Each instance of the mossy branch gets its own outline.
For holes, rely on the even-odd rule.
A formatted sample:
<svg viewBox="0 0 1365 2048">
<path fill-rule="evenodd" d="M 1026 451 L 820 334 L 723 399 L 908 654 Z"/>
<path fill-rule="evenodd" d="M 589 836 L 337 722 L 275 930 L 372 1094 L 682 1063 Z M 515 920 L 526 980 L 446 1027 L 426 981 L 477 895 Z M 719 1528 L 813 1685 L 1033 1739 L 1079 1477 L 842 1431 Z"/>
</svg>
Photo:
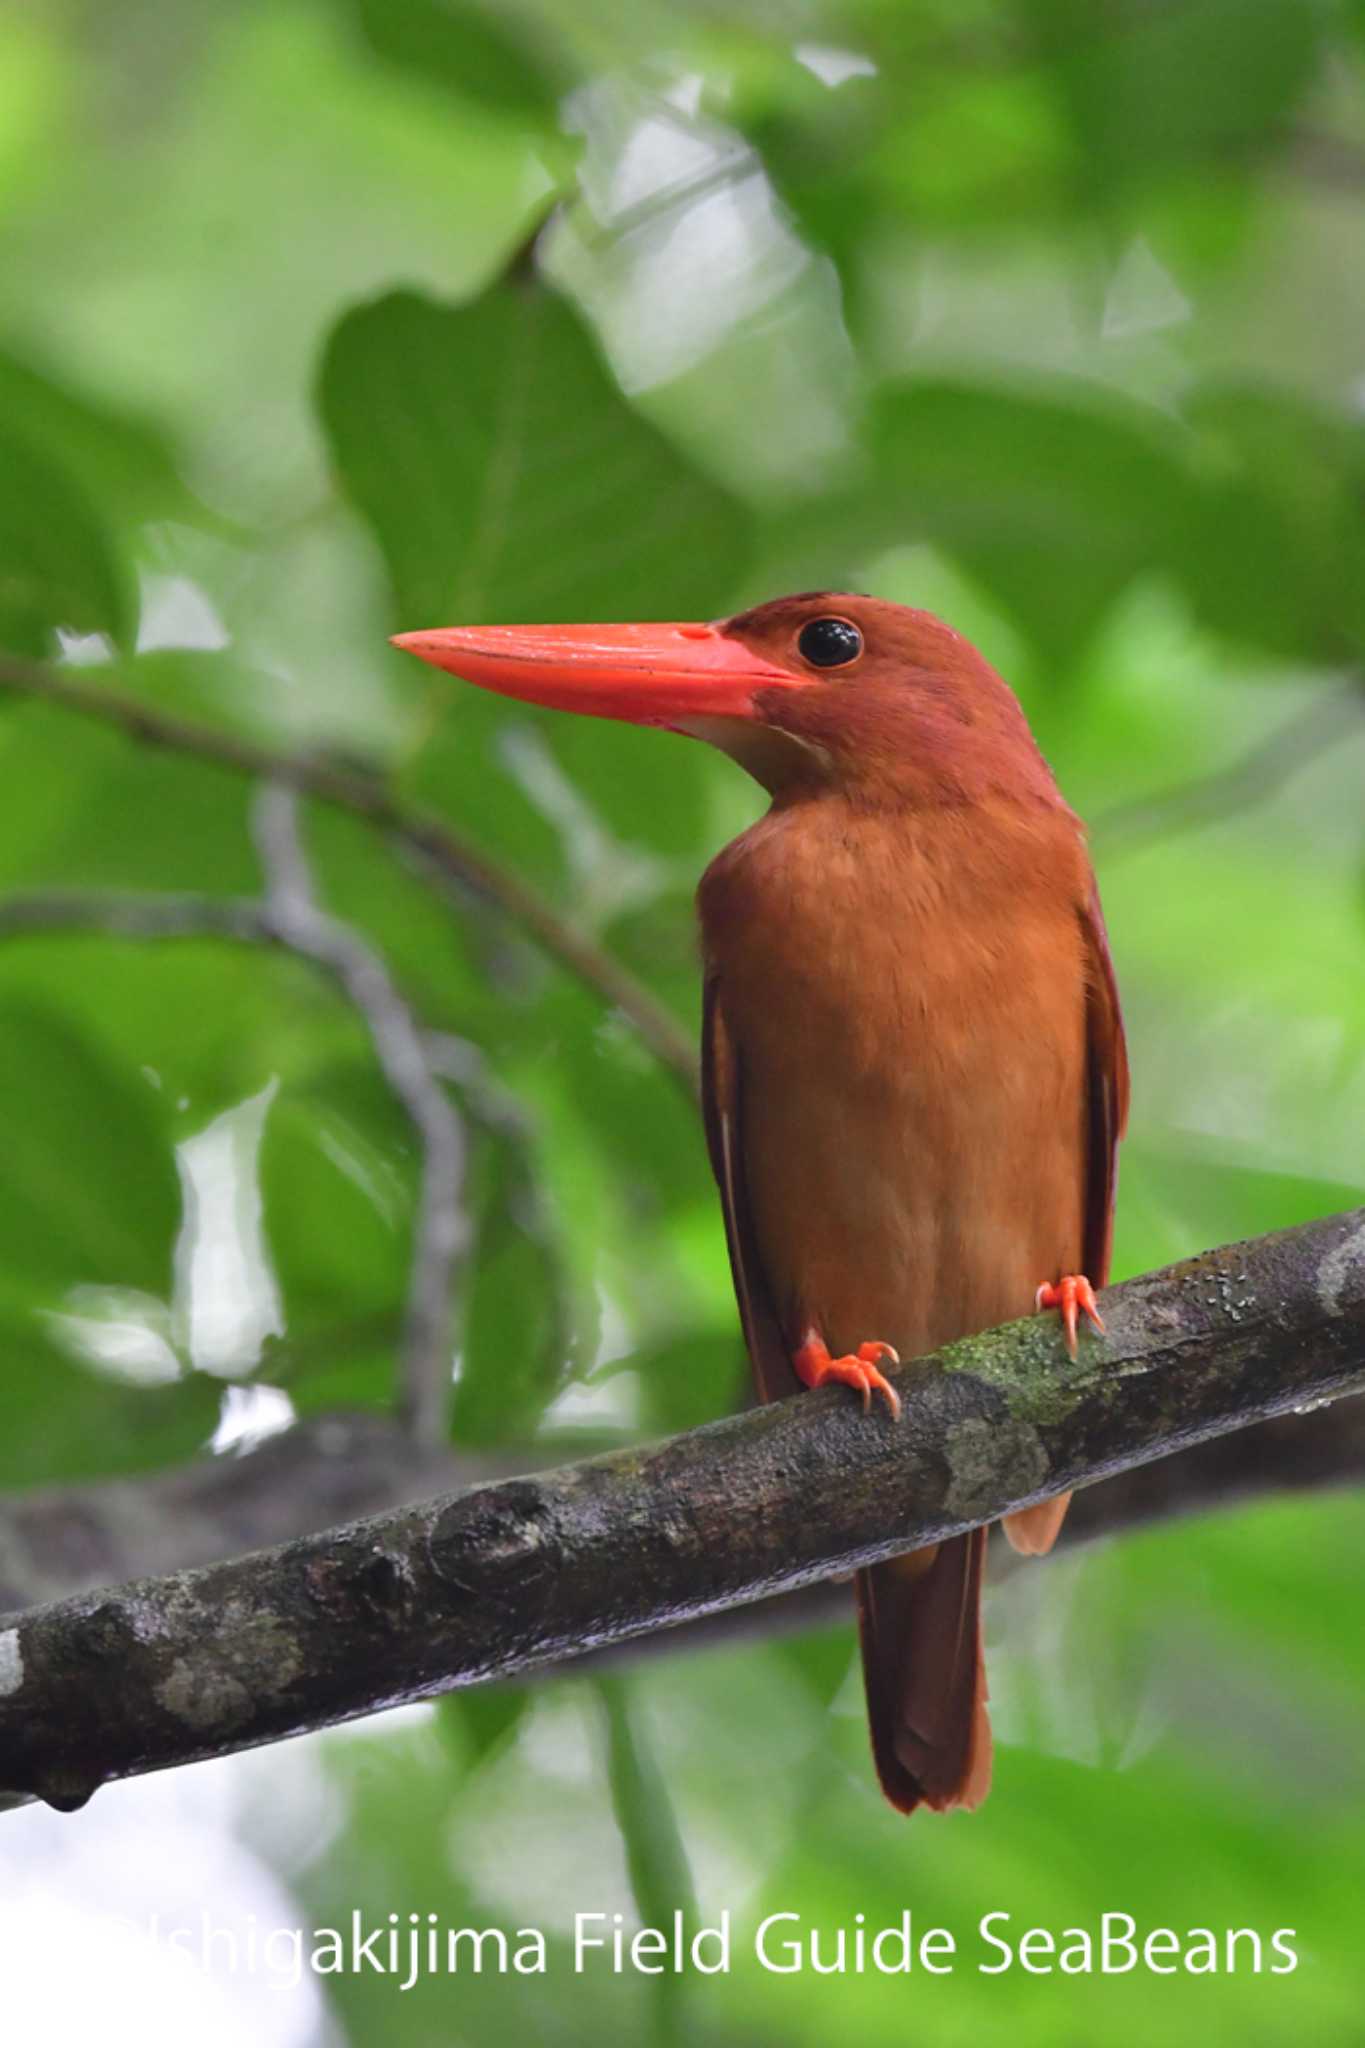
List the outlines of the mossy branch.
<svg viewBox="0 0 1365 2048">
<path fill-rule="evenodd" d="M 76 1808 L 106 1781 L 272 1741 L 452 1688 L 522 1671 L 831 1577 L 1262 1420 L 1365 1389 L 1365 1209 L 1210 1253 L 1106 1292 L 1107 1339 L 1086 1336 L 1072 1362 L 1050 1317 L 1007 1325 L 898 1370 L 901 1422 L 826 1388 L 650 1446 L 445 1495 L 223 1563 L 78 1596 L 0 1620 L 0 1795 Z"/>
</svg>

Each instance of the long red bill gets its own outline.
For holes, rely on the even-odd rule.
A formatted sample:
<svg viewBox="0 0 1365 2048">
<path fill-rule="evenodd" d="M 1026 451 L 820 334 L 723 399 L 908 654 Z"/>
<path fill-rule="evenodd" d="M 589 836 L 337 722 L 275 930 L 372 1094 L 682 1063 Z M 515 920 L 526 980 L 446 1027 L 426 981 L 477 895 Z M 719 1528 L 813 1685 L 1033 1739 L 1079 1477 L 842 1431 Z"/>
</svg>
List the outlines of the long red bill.
<svg viewBox="0 0 1365 2048">
<path fill-rule="evenodd" d="M 803 679 L 755 654 L 743 642 L 706 623 L 648 623 L 610 625 L 494 626 L 435 629 L 394 635 L 393 644 L 472 683 L 526 702 L 649 725 L 669 726 L 704 717 L 754 717 L 754 692 L 770 686 L 795 686 Z"/>
</svg>

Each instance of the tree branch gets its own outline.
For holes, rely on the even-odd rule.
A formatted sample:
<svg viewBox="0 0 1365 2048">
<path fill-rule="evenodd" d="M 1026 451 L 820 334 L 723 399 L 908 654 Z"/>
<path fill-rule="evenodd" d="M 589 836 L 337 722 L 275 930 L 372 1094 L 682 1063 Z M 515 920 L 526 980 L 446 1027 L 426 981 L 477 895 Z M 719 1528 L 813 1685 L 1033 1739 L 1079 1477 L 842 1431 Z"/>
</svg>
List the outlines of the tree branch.
<svg viewBox="0 0 1365 2048">
<path fill-rule="evenodd" d="M 108 1780 L 270 1741 L 438 1692 L 534 1667 L 854 1569 L 1257 1421 L 1365 1388 L 1365 1209 L 1205 1255 L 1107 1292 L 1108 1340 L 1087 1339 L 1070 1362 L 1051 1319 L 1030 1319 L 962 1342 L 895 1375 L 906 1411 L 899 1426 L 830 1389 L 754 1410 L 663 1443 L 435 1499 L 250 1556 L 40 1608 L 0 1623 L 0 1787 L 11 1800 L 33 1795 L 72 1809 Z"/>
<path fill-rule="evenodd" d="M 394 1421 L 380 1414 L 339 1412 L 307 1418 L 241 1454 L 208 1457 L 147 1475 L 49 1487 L 0 1499 L 0 1611 L 17 1610 L 137 1578 L 164 1575 L 307 1536 L 337 1522 L 406 1505 L 435 1491 L 541 1469 L 552 1463 L 547 1444 L 472 1459 L 447 1448 L 421 1449 Z M 1365 1398 L 1356 1397 L 1311 1414 L 1275 1417 L 1126 1471 L 1079 1494 L 1062 1529 L 1065 1548 L 1150 1524 L 1294 1491 L 1358 1485 L 1365 1477 Z M 706 1642 L 756 1639 L 848 1616 L 847 1589 L 829 1580 L 631 1640 L 610 1654 L 619 1657 L 683 1650 Z M 995 1547 L 992 1575 L 1013 1569 L 1014 1553 Z"/>
<path fill-rule="evenodd" d="M 109 684 L 81 681 L 81 673 L 0 654 L 0 689 L 50 702 L 74 713 L 120 729 L 135 740 L 199 758 L 236 775 L 278 782 L 304 795 L 364 819 L 462 899 L 470 893 L 497 908 L 547 952 L 625 1016 L 655 1057 L 695 1096 L 698 1064 L 691 1038 L 678 1021 L 630 971 L 561 915 L 535 890 L 434 815 L 405 803 L 378 776 L 323 757 L 274 750 L 232 733 L 167 713 Z"/>
</svg>

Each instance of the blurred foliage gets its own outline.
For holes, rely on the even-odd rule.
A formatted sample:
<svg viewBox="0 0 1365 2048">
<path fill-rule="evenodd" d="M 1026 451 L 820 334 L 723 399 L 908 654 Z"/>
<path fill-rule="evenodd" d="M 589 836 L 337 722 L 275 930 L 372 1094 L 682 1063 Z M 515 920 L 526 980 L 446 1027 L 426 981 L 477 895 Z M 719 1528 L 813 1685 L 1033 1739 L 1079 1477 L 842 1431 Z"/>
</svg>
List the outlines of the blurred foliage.
<svg viewBox="0 0 1365 2048">
<path fill-rule="evenodd" d="M 499 285 L 466 307 L 444 309 L 409 295 L 394 295 L 344 318 L 330 337 L 321 380 L 321 411 L 342 478 L 383 544 L 399 619 L 479 616 L 538 621 L 565 616 L 564 607 L 663 604 L 684 617 L 705 606 L 718 583 L 743 568 L 747 523 L 740 507 L 673 454 L 666 440 L 626 405 L 580 322 L 560 298 L 531 281 Z"/>
<path fill-rule="evenodd" d="M 1365 663 L 1365 11 L 1329 0 L 801 0 L 638 0 L 288 0 L 278 5 L 0 5 L 0 641 L 229 732 L 365 762 L 531 884 L 690 1024 L 698 1003 L 689 892 L 708 854 L 759 811 L 758 792 L 700 746 L 508 706 L 421 672 L 385 646 L 390 631 L 467 619 L 717 615 L 788 588 L 849 585 L 941 610 L 1007 672 L 1096 846 L 1137 1077 L 1117 1222 L 1119 1274 L 1361 1200 L 1365 1100 L 1364 735 L 1344 719 L 1300 751 L 1293 736 Z M 993 1801 L 972 1823 L 900 1825 L 873 1794 L 846 1629 L 448 1702 L 423 1722 L 319 1744 L 341 1814 L 323 1850 L 264 1846 L 309 1914 L 435 1910 L 451 1923 L 545 1924 L 562 1950 L 575 1907 L 655 1917 L 694 1892 L 702 1917 L 793 1909 L 824 1928 L 901 1911 L 966 1932 L 987 1909 L 1056 1929 L 1113 1907 L 1163 1925 L 1297 1926 L 1305 1963 L 1288 1979 L 709 1978 L 656 1994 L 645 1979 L 465 1978 L 398 1996 L 360 1977 L 327 1988 L 345 2038 L 760 2041 L 903 2040 L 908 2014 L 945 2044 L 1007 2027 L 1015 2041 L 1354 2038 L 1365 1809 L 1356 1732 L 1365 1691 L 1358 1505 L 1327 1499 L 1202 1518 L 1012 1579 L 989 1610 L 1001 1761 Z M 6 1358 L 0 1481 L 14 1488 L 159 1467 L 228 1440 L 246 1388 L 271 1386 L 300 1413 L 393 1402 L 421 1152 L 344 994 L 306 961 L 209 940 L 157 945 L 92 933 L 1 942 L 0 1314 Z M 718 1214 L 693 1110 L 620 1016 L 480 898 L 451 902 L 365 825 L 313 806 L 307 835 L 322 902 L 381 952 L 414 1011 L 442 1040 L 468 1147 L 452 1430 L 460 1444 L 546 1455 L 691 1425 L 735 1405 L 744 1381 Z M 247 790 L 217 768 L 0 696 L 0 889 L 259 890 Z M 1293 769 L 1200 822 L 1178 792 L 1281 751 Z"/>
</svg>

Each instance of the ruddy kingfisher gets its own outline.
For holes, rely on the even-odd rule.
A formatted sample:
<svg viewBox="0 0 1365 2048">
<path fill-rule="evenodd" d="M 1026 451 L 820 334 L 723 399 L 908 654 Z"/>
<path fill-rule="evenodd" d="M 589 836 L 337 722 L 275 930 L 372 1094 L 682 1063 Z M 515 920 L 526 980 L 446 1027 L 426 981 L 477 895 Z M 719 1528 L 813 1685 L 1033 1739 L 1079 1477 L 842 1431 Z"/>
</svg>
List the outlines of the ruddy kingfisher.
<svg viewBox="0 0 1365 2048">
<path fill-rule="evenodd" d="M 713 623 L 458 627 L 399 635 L 395 644 L 453 674 L 521 701 L 670 729 L 725 750 L 771 794 L 768 812 L 714 858 L 698 890 L 705 976 L 702 1063 L 706 1136 L 722 1202 L 739 1311 L 760 1397 L 768 1401 L 834 1380 L 899 1420 L 900 1398 L 881 1368 L 1041 1307 L 1059 1307 L 1072 1353 L 1081 1316 L 1103 1331 L 1094 1293 L 1109 1271 L 1117 1145 L 1126 1121 L 1129 1076 L 1117 990 L 1083 827 L 1061 796 L 1012 691 L 965 638 L 928 612 L 848 593 L 821 590 L 778 599 Z M 898 1809 L 975 1807 L 988 1790 L 992 1757 L 979 1619 L 987 1530 L 981 1528 L 858 1573 L 856 1593 L 873 1753 L 882 1789 Z M 1040 1554 L 1052 1546 L 1070 1498 L 1063 1495 L 1004 1518 L 1014 1548 Z"/>
</svg>

